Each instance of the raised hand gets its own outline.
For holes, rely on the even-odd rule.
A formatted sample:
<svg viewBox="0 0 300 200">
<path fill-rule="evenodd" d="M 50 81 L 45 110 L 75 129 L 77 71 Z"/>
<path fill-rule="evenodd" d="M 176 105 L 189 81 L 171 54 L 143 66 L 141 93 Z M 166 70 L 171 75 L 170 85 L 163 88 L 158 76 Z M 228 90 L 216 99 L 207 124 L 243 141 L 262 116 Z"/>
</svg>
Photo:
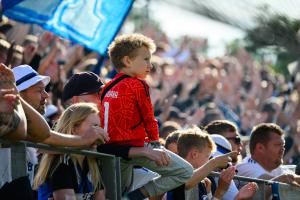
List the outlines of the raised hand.
<svg viewBox="0 0 300 200">
<path fill-rule="evenodd" d="M 218 197 L 222 197 L 223 195 L 228 189 L 235 174 L 235 170 L 236 170 L 234 166 L 232 166 L 226 169 L 221 172 L 220 177 L 218 182 L 218 186 L 217 191 Z"/>
<path fill-rule="evenodd" d="M 253 198 L 255 194 L 258 189 L 258 185 L 254 182 L 250 182 L 248 183 L 240 189 L 235 200 L 248 200 Z"/>
<path fill-rule="evenodd" d="M 15 80 L 14 75 L 11 69 L 6 66 L 2 63 L 0 65 L 0 80 L 5 82 L 9 82 L 9 83 L 14 85 L 15 84 Z"/>
<path fill-rule="evenodd" d="M 199 124 L 199 122 L 203 119 L 205 115 L 205 111 L 204 108 L 200 107 L 197 107 L 196 110 L 193 115 L 188 118 L 188 124 Z"/>
<path fill-rule="evenodd" d="M 15 94 L 15 89 L 0 89 L 0 113 L 7 114 L 8 114 L 12 113 L 19 103 L 19 96 Z"/>
<path fill-rule="evenodd" d="M 298 179 L 296 175 L 292 174 L 283 174 L 279 176 L 272 179 L 272 180 L 285 183 L 298 187 L 300 187 L 300 185 L 297 180 Z"/>
<path fill-rule="evenodd" d="M 207 178 L 204 178 L 203 180 L 207 193 L 210 193 L 211 191 L 211 186 L 212 184 L 209 178 L 205 177 Z"/>
<path fill-rule="evenodd" d="M 227 167 L 230 162 L 231 164 L 232 158 L 232 157 L 236 157 L 238 154 L 238 152 L 234 151 L 220 156 L 218 156 L 214 158 L 213 159 L 214 164 L 215 168 L 225 168 Z"/>
<path fill-rule="evenodd" d="M 9 133 L 17 128 L 20 122 L 20 118 L 14 110 L 18 107 L 17 106 L 20 102 L 15 83 L 15 79 L 12 70 L 1 63 L 0 66 L 0 136 L 4 135 L 8 133 Z"/>
<path fill-rule="evenodd" d="M 48 46 L 49 46 L 54 37 L 53 33 L 49 32 L 50 31 L 45 31 L 41 37 L 39 39 L 39 43 L 38 50 L 43 52 L 44 51 L 45 51 Z"/>
</svg>

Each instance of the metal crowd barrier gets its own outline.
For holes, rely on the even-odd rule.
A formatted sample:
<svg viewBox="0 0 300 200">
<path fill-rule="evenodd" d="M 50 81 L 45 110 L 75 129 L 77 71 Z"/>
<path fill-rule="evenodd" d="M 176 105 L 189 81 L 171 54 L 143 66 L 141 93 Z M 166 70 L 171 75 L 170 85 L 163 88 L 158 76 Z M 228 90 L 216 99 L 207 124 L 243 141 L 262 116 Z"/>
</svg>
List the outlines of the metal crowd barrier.
<svg viewBox="0 0 300 200">
<path fill-rule="evenodd" d="M 26 166 L 26 154 L 25 147 L 31 147 L 63 153 L 78 154 L 88 156 L 93 156 L 101 160 L 103 168 L 102 169 L 102 175 L 103 179 L 106 189 L 106 197 L 110 200 L 121 200 L 120 159 L 112 155 L 106 154 L 85 150 L 81 150 L 72 148 L 56 147 L 44 144 L 28 142 L 29 141 L 19 141 L 17 142 L 0 139 L 0 144 L 2 144 L 2 147 L 11 147 L 11 164 L 12 180 L 27 175 Z M 266 200 L 265 196 L 266 188 L 271 186 L 273 184 L 278 184 L 279 199 L 284 200 L 286 199 L 291 200 L 296 200 L 300 199 L 300 188 L 283 183 L 268 180 L 252 178 L 240 176 L 235 176 L 234 179 L 239 182 L 256 182 L 260 188 L 253 199 L 258 200 Z M 211 172 L 210 175 L 212 176 L 219 177 L 221 173 L 215 172 Z"/>
<path fill-rule="evenodd" d="M 19 141 L 17 142 L 4 140 L 0 139 L 0 144 L 2 144 L 2 147 L 7 147 L 11 148 L 11 166 L 12 180 L 27 175 L 26 158 L 26 154 L 25 147 L 31 147 L 63 153 L 74 154 L 78 154 L 88 156 L 93 156 L 101 160 L 102 166 L 102 176 L 103 180 L 106 190 L 106 198 L 110 200 L 120 200 L 121 198 L 120 162 L 120 159 L 112 155 L 106 154 L 85 150 L 81 150 L 72 148 L 56 147 L 44 144 L 28 142 L 29 141 Z"/>
<path fill-rule="evenodd" d="M 278 197 L 274 199 L 281 200 L 299 200 L 300 198 L 300 188 L 298 187 L 292 186 L 288 184 L 269 180 L 260 179 L 247 177 L 241 176 L 234 176 L 234 180 L 235 180 L 239 182 L 256 182 L 258 185 L 259 189 L 253 199 L 258 200 L 268 200 L 265 195 L 267 187 L 271 187 L 275 183 L 278 187 L 278 191 L 279 197 Z M 219 177 L 221 173 L 215 172 L 211 172 L 210 175 L 215 177 Z"/>
</svg>

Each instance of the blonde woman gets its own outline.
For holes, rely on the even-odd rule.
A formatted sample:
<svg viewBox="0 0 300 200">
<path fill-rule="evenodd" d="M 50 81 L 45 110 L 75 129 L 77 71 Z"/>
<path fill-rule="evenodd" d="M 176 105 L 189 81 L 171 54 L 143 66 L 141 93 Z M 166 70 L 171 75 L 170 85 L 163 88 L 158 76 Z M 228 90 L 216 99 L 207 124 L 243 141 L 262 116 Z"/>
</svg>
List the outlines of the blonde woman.
<svg viewBox="0 0 300 200">
<path fill-rule="evenodd" d="M 81 155 L 70 154 L 72 155 L 64 154 L 44 154 L 40 163 L 34 182 L 34 188 L 38 190 L 38 200 L 47 200 L 53 198 L 54 200 L 67 199 L 87 199 L 104 200 L 105 198 L 104 190 L 97 161 L 94 157 L 88 157 Z M 76 135 L 80 135 L 95 126 L 100 126 L 99 112 L 95 104 L 87 103 L 79 103 L 72 105 L 65 110 L 59 119 L 55 127 L 55 130 L 62 133 Z"/>
</svg>

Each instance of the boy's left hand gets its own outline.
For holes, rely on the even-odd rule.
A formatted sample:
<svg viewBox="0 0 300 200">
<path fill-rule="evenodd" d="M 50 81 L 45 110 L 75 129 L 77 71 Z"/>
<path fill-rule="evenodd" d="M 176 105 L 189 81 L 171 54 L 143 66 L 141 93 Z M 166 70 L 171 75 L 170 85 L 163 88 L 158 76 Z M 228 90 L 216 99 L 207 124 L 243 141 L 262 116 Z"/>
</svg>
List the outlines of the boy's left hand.
<svg viewBox="0 0 300 200">
<path fill-rule="evenodd" d="M 149 148 L 148 151 L 146 158 L 147 157 L 151 160 L 153 160 L 156 164 L 158 166 L 168 166 L 170 163 L 170 157 L 167 152 L 162 149 L 154 148 L 155 149 Z"/>
</svg>

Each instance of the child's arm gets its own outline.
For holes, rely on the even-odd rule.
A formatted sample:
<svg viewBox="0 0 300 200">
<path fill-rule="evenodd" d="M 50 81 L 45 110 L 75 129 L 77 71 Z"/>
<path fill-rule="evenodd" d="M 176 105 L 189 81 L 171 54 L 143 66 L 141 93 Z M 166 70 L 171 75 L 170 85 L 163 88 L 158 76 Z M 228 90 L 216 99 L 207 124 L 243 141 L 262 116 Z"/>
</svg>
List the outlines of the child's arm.
<svg viewBox="0 0 300 200">
<path fill-rule="evenodd" d="M 37 142 L 41 142 L 47 144 L 60 146 L 77 147 L 87 147 L 94 144 L 98 142 L 97 140 L 103 141 L 102 143 L 106 141 L 105 132 L 102 128 L 94 127 L 86 131 L 90 134 L 83 134 L 83 136 L 71 135 L 61 133 L 51 130 L 49 126 L 41 114 L 39 113 L 31 106 L 24 100 L 20 98 L 27 120 L 27 140 Z"/>
<path fill-rule="evenodd" d="M 193 176 L 186 182 L 185 187 L 187 190 L 192 188 L 196 185 L 207 176 L 208 176 L 210 172 L 218 168 L 223 168 L 227 166 L 230 161 L 229 157 L 238 153 L 236 152 L 230 152 L 230 153 L 220 156 L 218 156 L 208 161 L 206 164 L 195 170 L 194 171 Z"/>
</svg>

